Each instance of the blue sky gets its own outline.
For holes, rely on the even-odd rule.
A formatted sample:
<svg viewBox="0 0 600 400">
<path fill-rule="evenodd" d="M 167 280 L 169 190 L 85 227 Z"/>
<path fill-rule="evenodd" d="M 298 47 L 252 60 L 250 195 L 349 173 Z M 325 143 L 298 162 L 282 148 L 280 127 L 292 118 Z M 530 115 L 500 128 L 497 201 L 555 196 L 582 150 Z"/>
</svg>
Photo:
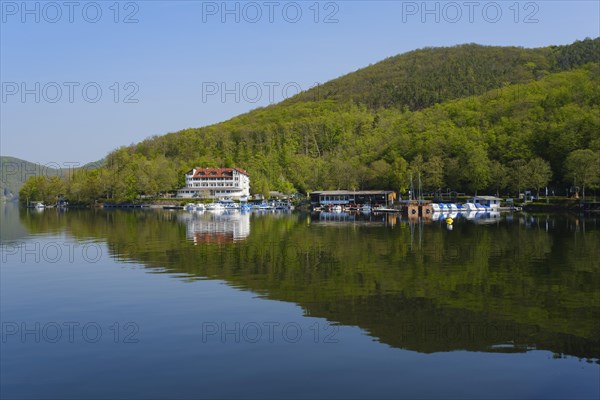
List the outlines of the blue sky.
<svg viewBox="0 0 600 400">
<path fill-rule="evenodd" d="M 472 43 L 534 47 L 570 43 L 576 40 L 600 35 L 600 10 L 598 1 L 472 1 L 442 2 L 380 1 L 258 1 L 254 2 L 190 1 L 87 1 L 25 2 L 0 0 L 0 79 L 2 83 L 0 127 L 0 153 L 46 164 L 85 163 L 99 159 L 115 148 L 137 142 L 147 137 L 218 122 L 274 101 L 394 55 L 418 48 Z"/>
</svg>

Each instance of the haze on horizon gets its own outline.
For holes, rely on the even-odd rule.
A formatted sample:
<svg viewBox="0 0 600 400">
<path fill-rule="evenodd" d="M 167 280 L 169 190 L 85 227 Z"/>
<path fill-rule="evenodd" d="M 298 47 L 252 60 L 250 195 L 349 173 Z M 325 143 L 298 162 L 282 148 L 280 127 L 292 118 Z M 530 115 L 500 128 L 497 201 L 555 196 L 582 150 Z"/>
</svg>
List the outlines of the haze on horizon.
<svg viewBox="0 0 600 400">
<path fill-rule="evenodd" d="M 277 2 L 275 7 L 268 2 L 226 2 L 189 1 L 120 2 L 118 8 L 112 3 L 81 2 L 72 10 L 60 2 L 31 2 L 29 10 L 21 9 L 21 3 L 2 1 L 0 25 L 0 75 L 2 86 L 0 105 L 0 154 L 46 164 L 85 163 L 98 160 L 117 147 L 185 128 L 209 125 L 281 100 L 296 93 L 397 54 L 424 47 L 449 46 L 466 43 L 536 47 L 566 44 L 589 37 L 599 37 L 599 3 L 595 1 L 479 2 L 472 9 L 462 3 L 428 2 L 426 10 L 421 8 L 422 2 Z"/>
</svg>

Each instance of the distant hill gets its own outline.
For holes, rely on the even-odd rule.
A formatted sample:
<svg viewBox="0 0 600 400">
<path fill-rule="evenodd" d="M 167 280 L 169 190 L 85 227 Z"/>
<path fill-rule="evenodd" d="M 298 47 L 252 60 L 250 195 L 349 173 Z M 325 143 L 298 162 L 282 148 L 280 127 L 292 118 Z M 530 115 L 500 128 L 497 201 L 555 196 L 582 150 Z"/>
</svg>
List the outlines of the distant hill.
<svg viewBox="0 0 600 400">
<path fill-rule="evenodd" d="M 26 181 L 28 177 L 35 176 L 57 176 L 62 175 L 60 171 L 54 168 L 31 162 L 17 158 L 6 156 L 0 156 L 0 195 L 7 199 L 11 199 L 17 197 L 22 184 Z"/>
<path fill-rule="evenodd" d="M 63 176 L 68 172 L 68 168 L 54 168 L 61 166 L 52 164 L 45 165 L 31 162 L 17 158 L 8 156 L 0 156 L 0 197 L 9 200 L 17 197 L 20 189 L 25 181 L 32 176 Z M 103 159 L 98 161 L 92 162 L 85 165 L 79 168 L 89 170 L 99 168 L 104 164 L 105 160 Z"/>
</svg>

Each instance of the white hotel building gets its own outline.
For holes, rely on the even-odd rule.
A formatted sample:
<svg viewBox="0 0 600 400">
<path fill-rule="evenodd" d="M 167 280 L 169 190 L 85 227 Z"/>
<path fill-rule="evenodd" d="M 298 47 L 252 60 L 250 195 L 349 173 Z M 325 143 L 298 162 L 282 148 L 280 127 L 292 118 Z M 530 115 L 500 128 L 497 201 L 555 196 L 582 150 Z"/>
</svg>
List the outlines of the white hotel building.
<svg viewBox="0 0 600 400">
<path fill-rule="evenodd" d="M 177 192 L 177 197 L 184 198 L 230 198 L 239 199 L 250 194 L 250 181 L 247 171 L 237 168 L 195 168 L 186 173 L 186 186 Z"/>
</svg>

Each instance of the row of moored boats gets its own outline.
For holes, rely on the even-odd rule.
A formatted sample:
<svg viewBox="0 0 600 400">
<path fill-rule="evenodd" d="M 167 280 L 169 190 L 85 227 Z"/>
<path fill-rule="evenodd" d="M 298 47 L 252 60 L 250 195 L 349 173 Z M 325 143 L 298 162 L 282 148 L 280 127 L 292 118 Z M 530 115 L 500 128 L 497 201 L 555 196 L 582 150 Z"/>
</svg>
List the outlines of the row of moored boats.
<svg viewBox="0 0 600 400">
<path fill-rule="evenodd" d="M 232 200 L 218 200 L 220 201 L 205 204 L 203 203 L 189 203 L 185 206 L 185 210 L 201 212 L 206 211 L 240 211 L 263 210 L 291 210 L 291 204 L 284 202 L 276 202 L 255 204 L 245 203 L 238 203 Z"/>
<path fill-rule="evenodd" d="M 479 203 L 468 202 L 464 204 L 456 203 L 430 203 L 434 213 L 462 212 L 471 212 L 484 211 L 489 212 L 494 211 L 498 211 L 498 206 L 492 206 L 486 205 Z"/>
</svg>

